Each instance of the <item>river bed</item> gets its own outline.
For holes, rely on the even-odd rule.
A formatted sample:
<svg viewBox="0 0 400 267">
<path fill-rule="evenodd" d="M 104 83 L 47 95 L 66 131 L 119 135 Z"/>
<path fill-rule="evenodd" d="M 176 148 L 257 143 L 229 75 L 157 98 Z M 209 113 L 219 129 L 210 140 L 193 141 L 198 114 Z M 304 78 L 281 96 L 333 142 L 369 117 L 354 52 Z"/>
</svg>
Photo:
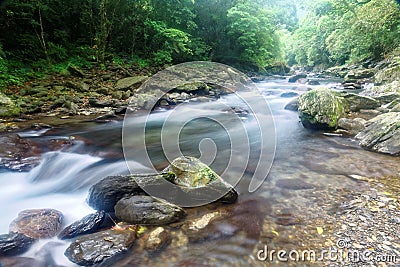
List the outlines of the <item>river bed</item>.
<svg viewBox="0 0 400 267">
<path fill-rule="evenodd" d="M 339 203 L 349 195 L 367 189 L 368 185 L 358 182 L 354 177 L 376 178 L 400 174 L 400 159 L 363 150 L 353 138 L 328 136 L 322 132 L 305 130 L 299 121 L 297 113 L 283 108 L 295 97 L 281 97 L 282 93 L 293 92 L 300 95 L 313 86 L 288 83 L 284 80 L 268 80 L 257 84 L 271 107 L 275 123 L 276 137 L 276 151 L 272 167 L 266 180 L 255 193 L 247 192 L 247 183 L 239 183 L 237 188 L 240 195 L 238 203 L 231 206 L 209 205 L 205 207 L 188 209 L 188 220 L 216 211 L 224 211 L 228 215 L 219 224 L 225 233 L 224 223 L 229 223 L 238 228 L 233 233 L 199 242 L 186 242 L 178 226 L 170 227 L 176 241 L 162 252 L 152 256 L 133 247 L 131 251 L 103 264 L 102 266 L 123 265 L 164 266 L 205 266 L 216 265 L 256 266 L 267 264 L 257 259 L 257 251 L 267 245 L 275 248 L 290 249 L 299 245 L 319 247 L 330 245 L 321 243 L 321 237 L 316 234 L 314 241 L 310 232 L 318 222 L 326 229 L 334 229 L 334 221 L 323 221 L 324 212 L 334 214 Z M 109 175 L 128 174 L 128 169 L 123 157 L 121 141 L 122 122 L 116 121 L 104 124 L 90 122 L 70 124 L 38 132 L 32 131 L 20 132 L 21 136 L 39 143 L 45 143 L 51 139 L 73 138 L 74 145 L 62 151 L 45 153 L 39 166 L 28 172 L 22 173 L 0 170 L 1 191 L 0 198 L 2 217 L 0 223 L 0 233 L 6 233 L 10 222 L 24 209 L 55 208 L 64 213 L 66 225 L 93 211 L 85 202 L 88 188 L 97 181 Z M 219 153 L 210 166 L 218 172 L 225 167 L 224 158 L 229 151 L 229 144 L 225 143 L 226 131 L 206 120 L 190 124 L 181 133 L 181 148 L 184 154 L 201 157 L 199 142 L 206 138 L 214 138 Z M 53 239 L 58 244 L 46 249 L 57 264 L 65 266 L 75 266 L 62 255 L 68 243 Z M 148 153 L 159 170 L 166 166 L 165 158 L 161 154 L 157 139 L 148 138 Z M 157 130 L 172 110 L 162 110 L 152 114 L 154 133 L 157 138 Z M 191 112 L 222 112 L 213 108 L 213 103 L 194 103 L 187 105 Z M 38 252 L 48 240 L 42 240 L 23 256 L 38 257 Z M 141 163 L 141 151 L 138 151 L 138 157 L 134 163 L 137 174 L 147 170 Z M 250 133 L 253 128 L 252 119 L 243 117 L 243 124 Z M 233 103 L 229 95 L 214 102 Z M 334 81 L 320 81 L 324 84 L 333 87 L 337 85 Z M 235 128 L 231 121 L 225 121 L 223 125 Z"/>
</svg>

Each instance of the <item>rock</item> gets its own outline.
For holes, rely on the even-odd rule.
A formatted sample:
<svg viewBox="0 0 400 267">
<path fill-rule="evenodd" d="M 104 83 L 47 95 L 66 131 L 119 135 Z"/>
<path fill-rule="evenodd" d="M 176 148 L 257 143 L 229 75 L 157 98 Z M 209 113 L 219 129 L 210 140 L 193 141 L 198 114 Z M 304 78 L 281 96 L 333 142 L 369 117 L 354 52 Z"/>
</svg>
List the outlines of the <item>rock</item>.
<svg viewBox="0 0 400 267">
<path fill-rule="evenodd" d="M 147 76 L 137 76 L 133 77 L 130 77 L 118 80 L 115 86 L 115 89 L 118 90 L 127 90 L 129 89 L 134 90 L 140 87 L 141 84 L 145 82 L 148 78 Z"/>
<path fill-rule="evenodd" d="M 296 98 L 294 99 L 287 104 L 286 105 L 284 108 L 285 110 L 298 111 L 299 98 Z"/>
<path fill-rule="evenodd" d="M 134 224 L 159 225 L 169 224 L 170 223 L 175 222 L 181 219 L 185 216 L 185 212 L 180 208 L 170 203 L 157 200 L 149 196 L 131 196 L 133 197 L 124 198 L 119 201 L 118 202 L 115 207 L 115 211 L 116 217 L 123 221 Z"/>
<path fill-rule="evenodd" d="M 361 118 L 352 119 L 344 118 L 340 118 L 338 122 L 338 127 L 343 129 L 347 130 L 350 135 L 355 135 L 357 134 L 365 129 L 366 120 L 365 120 Z"/>
<path fill-rule="evenodd" d="M 346 90 L 358 90 L 362 88 L 362 85 L 358 83 L 352 82 L 344 82 L 343 84 L 343 88 Z"/>
<path fill-rule="evenodd" d="M 35 240 L 25 235 L 20 233 L 10 232 L 11 233 L 7 234 L 0 235 L 0 256 L 13 256 L 21 254 L 27 251 L 33 243 Z"/>
<path fill-rule="evenodd" d="M 400 81 L 400 58 L 399 56 L 395 56 L 386 60 L 386 67 L 382 68 L 376 73 L 375 78 L 376 82 L 379 84 L 389 83 L 395 81 Z"/>
<path fill-rule="evenodd" d="M 310 80 L 306 83 L 309 85 L 320 85 L 320 82 L 316 80 Z"/>
<path fill-rule="evenodd" d="M 346 108 L 345 101 L 336 93 L 331 90 L 322 88 L 309 91 L 300 96 L 299 101 L 299 115 L 300 119 L 305 128 L 318 129 L 324 130 L 329 129 L 335 129 L 337 126 L 338 120 L 345 115 Z"/>
<path fill-rule="evenodd" d="M 96 213 L 90 214 L 68 226 L 63 230 L 62 231 L 58 236 L 61 239 L 70 239 L 81 235 L 94 233 L 95 232 L 99 229 L 103 222 L 105 218 L 106 214 L 104 211 L 97 211 Z"/>
<path fill-rule="evenodd" d="M 303 181 L 304 180 L 298 179 L 279 179 L 281 180 L 277 180 L 275 184 L 276 186 L 284 189 L 295 190 L 300 190 L 313 189 L 314 187 L 313 185 Z"/>
<path fill-rule="evenodd" d="M 360 110 L 359 113 L 358 117 L 363 118 L 361 119 L 369 120 L 381 114 L 381 112 L 377 110 Z"/>
<path fill-rule="evenodd" d="M 114 212 L 114 207 L 120 199 L 130 196 L 135 195 L 142 195 L 146 193 L 142 190 L 131 176 L 110 176 L 105 178 L 91 187 L 88 194 L 87 201 L 88 205 L 97 210 L 103 210 L 107 212 Z"/>
<path fill-rule="evenodd" d="M 152 94 L 148 94 L 142 93 L 143 94 L 138 94 L 131 97 L 130 100 L 130 106 L 132 107 L 136 107 L 137 109 L 148 110 L 152 110 L 155 106 L 158 100 L 156 96 Z"/>
<path fill-rule="evenodd" d="M 281 97 L 284 98 L 290 98 L 298 96 L 298 93 L 294 92 L 285 92 L 287 93 L 283 93 L 279 96 Z"/>
<path fill-rule="evenodd" d="M 85 77 L 85 75 L 82 70 L 81 71 L 78 67 L 71 65 L 69 65 L 67 69 L 71 74 L 78 77 L 83 78 Z"/>
<path fill-rule="evenodd" d="M 22 138 L 16 134 L 2 134 L 0 137 L 0 168 L 5 168 L 14 171 L 18 171 L 22 172 L 28 171 L 40 164 L 41 156 L 41 150 L 38 144 L 32 142 L 26 139 Z"/>
<path fill-rule="evenodd" d="M 1 258 L 0 259 L 0 266 L 5 267 L 50 267 L 48 266 L 55 267 L 61 267 L 63 266 L 53 265 L 49 264 L 48 262 L 44 262 L 44 261 L 26 257 L 3 257 Z"/>
<path fill-rule="evenodd" d="M 0 92 L 0 117 L 9 117 L 19 115 L 20 111 L 19 107 L 14 103 L 11 99 Z"/>
<path fill-rule="evenodd" d="M 132 228 L 122 229 L 113 229 L 87 235 L 80 237 L 73 241 L 64 253 L 69 260 L 81 266 L 89 266 L 101 263 L 103 261 L 109 258 L 127 250 L 131 247 L 135 240 L 136 229 L 133 226 Z"/>
<path fill-rule="evenodd" d="M 171 237 L 170 235 L 165 228 L 161 227 L 157 227 L 157 228 L 150 232 L 145 242 L 145 249 L 152 252 L 159 251 L 167 246 L 168 246 L 171 241 Z"/>
<path fill-rule="evenodd" d="M 290 83 L 294 83 L 298 81 L 299 79 L 303 79 L 307 78 L 307 75 L 305 74 L 299 74 L 289 77 L 288 82 Z"/>
<path fill-rule="evenodd" d="M 371 69 L 357 69 L 349 71 L 347 75 L 345 76 L 345 80 L 352 79 L 359 79 L 370 78 L 374 76 L 375 75 L 375 71 Z"/>
<path fill-rule="evenodd" d="M 89 98 L 89 104 L 93 107 L 101 107 L 99 108 L 106 107 L 118 107 L 120 103 L 116 100 L 114 99 L 102 100 L 95 98 Z"/>
<path fill-rule="evenodd" d="M 99 116 L 92 120 L 95 122 L 102 123 L 107 123 L 111 121 L 114 121 L 118 119 L 118 116 L 115 115 L 114 112 L 110 112 L 110 113 Z"/>
<path fill-rule="evenodd" d="M 347 101 L 349 109 L 354 112 L 358 111 L 362 109 L 374 109 L 379 107 L 380 105 L 379 101 L 367 96 L 364 96 L 356 94 L 352 94 L 348 93 L 350 94 L 342 94 L 343 98 Z"/>
<path fill-rule="evenodd" d="M 187 83 L 179 86 L 174 89 L 180 92 L 185 92 L 192 93 L 195 91 L 200 91 L 208 89 L 208 85 L 206 83 L 200 82 L 195 82 L 191 83 Z M 198 94 L 197 92 L 196 94 Z"/>
<path fill-rule="evenodd" d="M 374 96 L 374 100 L 375 99 L 381 103 L 382 105 L 390 103 L 396 100 L 400 99 L 400 93 L 383 93 L 376 96 Z"/>
<path fill-rule="evenodd" d="M 90 86 L 86 83 L 82 82 L 83 83 L 79 83 L 76 85 L 76 89 L 80 92 L 88 92 L 90 90 Z"/>
<path fill-rule="evenodd" d="M 391 109 L 391 112 L 400 112 L 400 103 L 398 104 Z"/>
<path fill-rule="evenodd" d="M 25 210 L 19 213 L 17 218 L 12 221 L 9 228 L 10 232 L 16 232 L 21 233 L 27 236 L 35 239 L 46 238 L 50 238 L 55 236 L 59 230 L 62 224 L 63 218 L 62 213 L 56 210 L 52 209 L 36 209 L 32 210 Z"/>
<path fill-rule="evenodd" d="M 395 156 L 400 156 L 400 113 L 396 112 L 390 112 L 378 116 L 369 121 L 368 122 L 366 129 L 357 135 L 356 138 L 360 140 L 360 144 L 362 147 L 370 150 Z"/>
</svg>

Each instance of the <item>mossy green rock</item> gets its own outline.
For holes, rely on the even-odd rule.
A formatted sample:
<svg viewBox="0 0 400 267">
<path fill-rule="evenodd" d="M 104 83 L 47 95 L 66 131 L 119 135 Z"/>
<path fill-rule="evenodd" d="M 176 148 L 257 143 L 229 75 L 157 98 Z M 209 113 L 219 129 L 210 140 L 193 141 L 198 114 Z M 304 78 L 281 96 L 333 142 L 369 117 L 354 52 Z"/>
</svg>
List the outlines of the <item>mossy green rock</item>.
<svg viewBox="0 0 400 267">
<path fill-rule="evenodd" d="M 326 130 L 329 129 L 333 129 L 337 128 L 338 121 L 342 116 L 344 118 L 347 107 L 346 101 L 337 93 L 331 90 L 324 88 L 319 88 L 310 91 L 300 96 L 299 101 L 299 116 L 301 121 L 305 128 Z"/>
<path fill-rule="evenodd" d="M 220 177 L 213 170 L 196 158 L 190 157 L 181 157 L 174 160 L 163 172 L 166 173 L 172 173 L 175 175 L 171 176 L 171 180 L 174 184 L 186 187 L 194 188 L 206 186 L 215 180 L 220 179 Z"/>
<path fill-rule="evenodd" d="M 8 97 L 1 93 L 0 94 L 0 117 L 10 117 L 14 116 L 19 115 L 20 111 L 20 108 Z"/>
<path fill-rule="evenodd" d="M 400 155 L 400 112 L 390 112 L 378 116 L 369 121 L 368 120 L 368 125 L 365 130 L 358 134 L 356 138 L 360 140 L 360 145 L 365 148 L 374 151 L 391 155 L 398 156 Z"/>
<path fill-rule="evenodd" d="M 147 76 L 133 76 L 135 77 L 130 77 L 118 80 L 115 86 L 115 88 L 116 90 L 135 89 L 139 88 L 141 84 L 145 82 L 148 78 Z"/>
</svg>

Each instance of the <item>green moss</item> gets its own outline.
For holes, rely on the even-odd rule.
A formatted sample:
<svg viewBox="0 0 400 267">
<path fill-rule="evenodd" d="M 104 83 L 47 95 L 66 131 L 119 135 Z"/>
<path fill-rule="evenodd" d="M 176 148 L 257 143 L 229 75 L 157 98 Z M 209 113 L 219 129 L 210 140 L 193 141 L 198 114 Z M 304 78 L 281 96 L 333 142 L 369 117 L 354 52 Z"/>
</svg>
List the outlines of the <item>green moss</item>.
<svg viewBox="0 0 400 267">
<path fill-rule="evenodd" d="M 329 128 L 336 128 L 339 119 L 345 115 L 347 109 L 348 109 L 346 101 L 335 92 L 331 90 L 324 88 L 318 88 L 310 91 L 302 95 L 299 100 L 299 115 L 302 122 L 305 127 L 310 128 L 322 129 Z"/>
</svg>

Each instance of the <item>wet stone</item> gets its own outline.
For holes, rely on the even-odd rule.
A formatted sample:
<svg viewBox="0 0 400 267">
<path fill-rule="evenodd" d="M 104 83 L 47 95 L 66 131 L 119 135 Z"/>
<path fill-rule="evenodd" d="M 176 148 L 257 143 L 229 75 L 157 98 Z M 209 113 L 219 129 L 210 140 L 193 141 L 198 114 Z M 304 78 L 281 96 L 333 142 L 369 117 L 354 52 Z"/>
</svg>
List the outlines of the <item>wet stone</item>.
<svg viewBox="0 0 400 267">
<path fill-rule="evenodd" d="M 98 212 L 91 214 L 90 214 L 86 216 L 80 220 L 73 223 L 65 228 L 58 236 L 61 239 L 70 239 L 81 235 L 94 233 L 95 232 L 100 228 L 105 218 L 106 214 L 104 211 L 98 211 Z"/>
<path fill-rule="evenodd" d="M 105 260 L 129 249 L 135 240 L 136 228 L 119 229 L 113 229 L 100 232 L 83 236 L 78 238 L 69 245 L 64 254 L 71 261 L 82 266 L 94 265 L 100 263 Z"/>
<path fill-rule="evenodd" d="M 59 230 L 62 224 L 63 217 L 62 213 L 56 210 L 50 209 L 35 209 L 33 210 L 25 210 L 19 213 L 17 218 L 11 222 L 9 229 L 10 229 L 10 232 L 16 232 L 24 234 L 29 237 L 36 239 L 45 238 L 50 238 L 55 236 Z"/>
<path fill-rule="evenodd" d="M 105 178 L 96 184 L 91 187 L 88 194 L 87 203 L 93 208 L 97 210 L 103 210 L 107 212 L 114 212 L 114 207 L 120 199 L 133 195 L 144 194 L 143 190 L 142 190 L 131 176 L 110 176 Z"/>
<path fill-rule="evenodd" d="M 160 201 L 148 196 L 135 196 L 127 198 L 122 199 L 115 205 L 115 211 L 116 217 L 126 222 L 134 224 L 157 225 L 162 225 L 172 223 L 177 221 L 181 219 L 185 216 L 185 212 L 177 206 L 167 202 Z"/>
<path fill-rule="evenodd" d="M 33 243 L 35 240 L 25 235 L 24 234 L 11 232 L 12 233 L 0 235 L 0 256 L 13 256 L 21 254 L 27 251 Z"/>
<path fill-rule="evenodd" d="M 145 249 L 151 252 L 159 251 L 160 250 L 166 247 L 171 241 L 171 237 L 170 235 L 165 228 L 161 227 L 158 227 L 155 229 L 149 234 L 145 243 Z"/>
</svg>

